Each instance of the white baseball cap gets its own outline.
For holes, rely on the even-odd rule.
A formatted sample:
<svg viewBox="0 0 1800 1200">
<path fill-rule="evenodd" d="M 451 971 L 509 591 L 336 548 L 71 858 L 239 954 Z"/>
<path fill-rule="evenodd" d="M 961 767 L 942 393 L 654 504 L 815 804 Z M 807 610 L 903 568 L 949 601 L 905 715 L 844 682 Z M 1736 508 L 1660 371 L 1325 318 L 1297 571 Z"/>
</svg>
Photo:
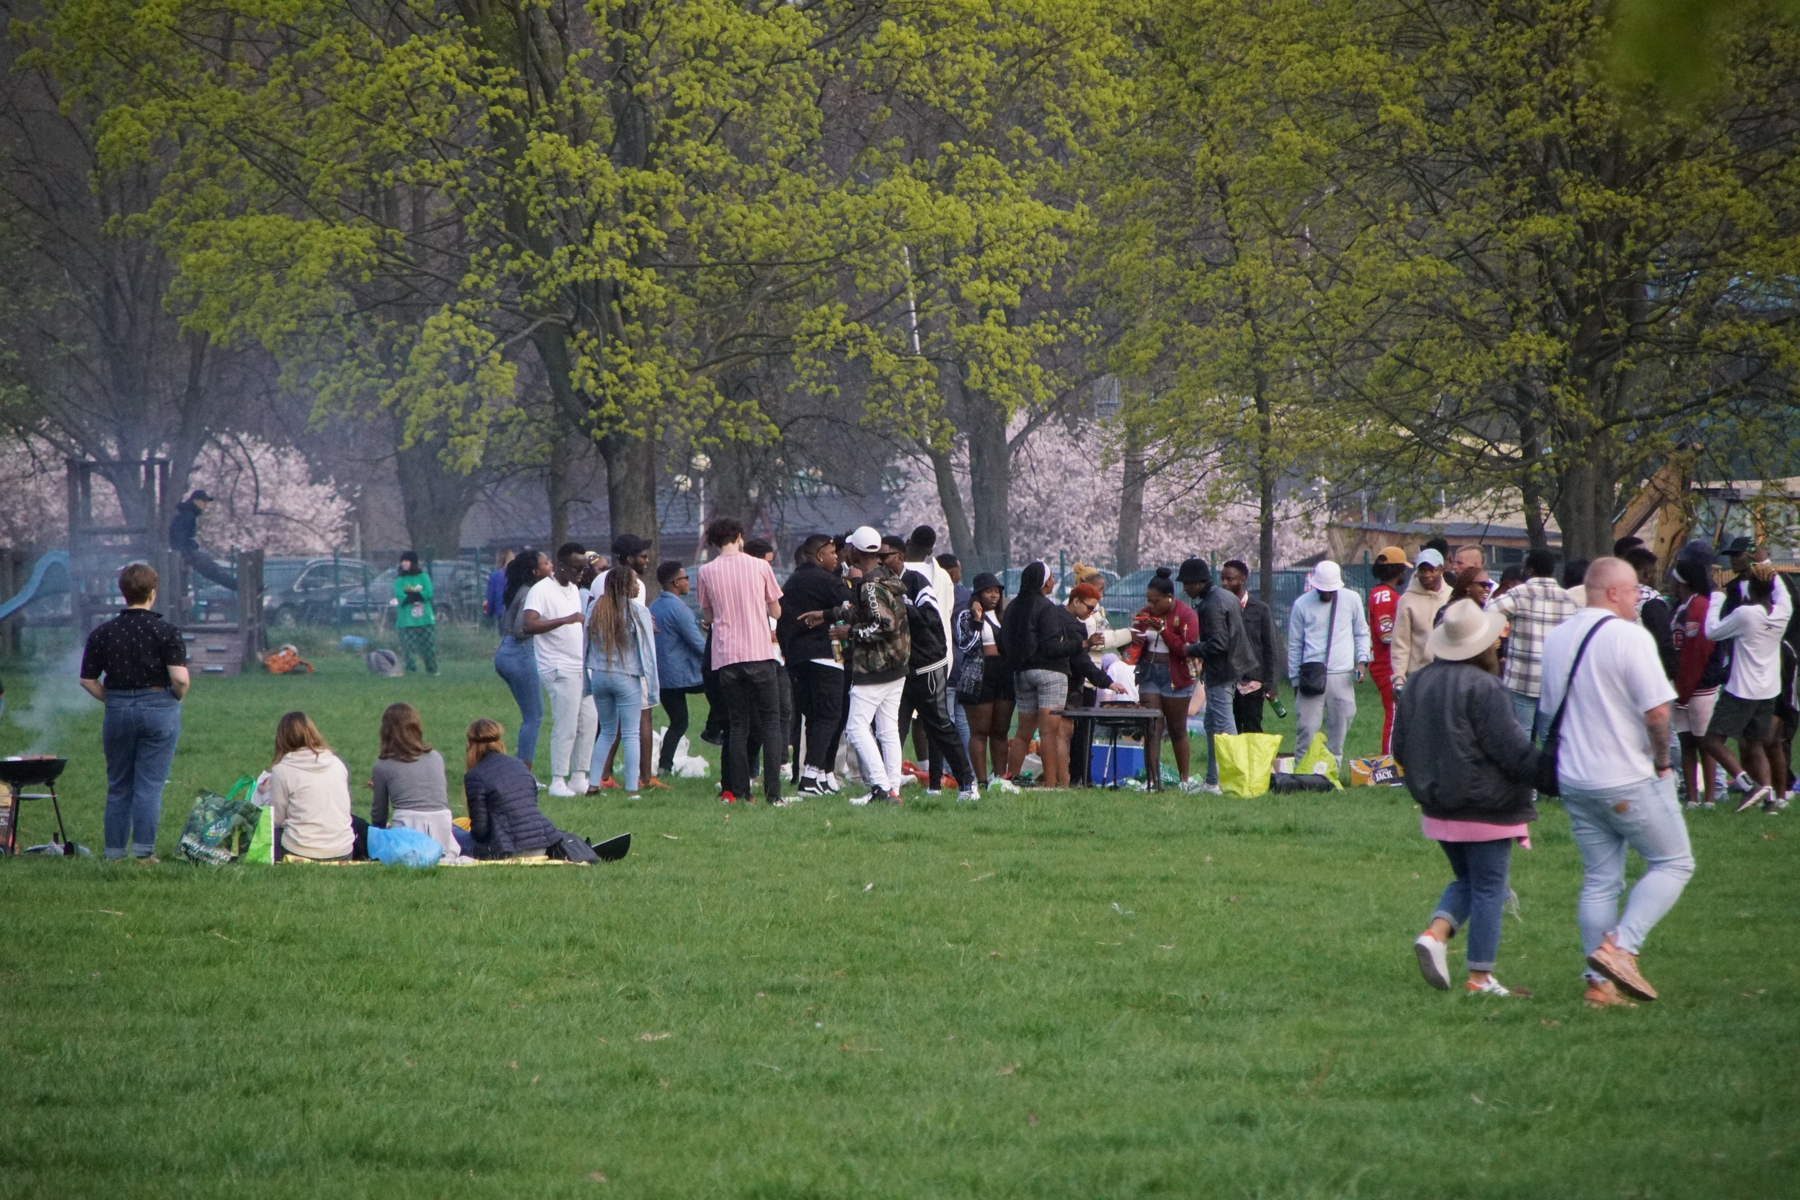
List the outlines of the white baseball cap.
<svg viewBox="0 0 1800 1200">
<path fill-rule="evenodd" d="M 1336 591 L 1342 587 L 1343 581 L 1341 569 L 1337 563 L 1327 559 L 1316 564 L 1312 571 L 1310 578 L 1314 590 L 1322 592 Z"/>
<path fill-rule="evenodd" d="M 870 553 L 879 551 L 881 544 L 881 536 L 878 531 L 871 527 L 865 525 L 857 528 L 849 536 L 848 541 L 853 548 L 861 552 Z"/>
<path fill-rule="evenodd" d="M 1442 569 L 1445 565 L 1443 555 L 1434 548 L 1426 548 L 1419 551 L 1416 562 L 1418 566 L 1430 566 Z"/>
</svg>

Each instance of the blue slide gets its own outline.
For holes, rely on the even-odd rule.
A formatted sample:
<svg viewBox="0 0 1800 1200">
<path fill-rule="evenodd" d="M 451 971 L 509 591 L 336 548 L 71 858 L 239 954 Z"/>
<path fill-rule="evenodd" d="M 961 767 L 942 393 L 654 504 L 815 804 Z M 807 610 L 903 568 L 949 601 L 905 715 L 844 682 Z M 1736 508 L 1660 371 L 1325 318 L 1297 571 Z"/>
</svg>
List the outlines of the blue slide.
<svg viewBox="0 0 1800 1200">
<path fill-rule="evenodd" d="M 72 574 L 69 554 L 65 551 L 51 551 L 39 558 L 28 581 L 22 590 L 12 597 L 0 602 L 0 621 L 9 617 L 38 598 L 38 593 L 49 570 L 54 567 L 61 567 L 67 576 Z"/>
</svg>

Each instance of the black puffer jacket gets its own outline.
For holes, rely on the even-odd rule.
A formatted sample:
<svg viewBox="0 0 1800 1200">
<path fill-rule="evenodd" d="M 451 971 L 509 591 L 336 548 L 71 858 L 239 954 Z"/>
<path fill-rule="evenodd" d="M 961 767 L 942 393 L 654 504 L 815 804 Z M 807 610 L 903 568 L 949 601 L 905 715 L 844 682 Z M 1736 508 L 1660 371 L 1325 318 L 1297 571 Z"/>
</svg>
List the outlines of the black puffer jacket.
<svg viewBox="0 0 1800 1200">
<path fill-rule="evenodd" d="M 832 612 L 852 598 L 851 589 L 842 577 L 826 571 L 815 562 L 805 562 L 796 567 L 783 589 L 777 631 L 777 638 L 790 665 L 817 659 L 833 658 L 829 621 L 821 622 L 817 627 L 809 628 L 798 620 L 800 614 L 813 611 Z"/>
<path fill-rule="evenodd" d="M 1397 704 L 1391 742 L 1392 755 L 1403 769 L 1405 783 L 1427 817 L 1508 825 L 1534 821 L 1537 815 L 1531 792 L 1539 755 L 1518 724 L 1509 693 L 1499 679 L 1473 664 L 1439 659 L 1412 673 Z"/>
<path fill-rule="evenodd" d="M 536 780 L 518 759 L 502 753 L 489 753 L 464 775 L 465 799 L 478 858 L 539 853 L 562 838 L 562 834 L 538 809 Z"/>
</svg>

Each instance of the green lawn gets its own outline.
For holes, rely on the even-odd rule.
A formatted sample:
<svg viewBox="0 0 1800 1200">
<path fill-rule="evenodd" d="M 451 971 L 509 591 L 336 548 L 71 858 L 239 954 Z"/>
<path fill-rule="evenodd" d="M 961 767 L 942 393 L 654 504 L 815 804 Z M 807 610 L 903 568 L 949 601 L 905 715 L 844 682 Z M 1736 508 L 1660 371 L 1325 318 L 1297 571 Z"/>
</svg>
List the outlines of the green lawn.
<svg viewBox="0 0 1800 1200">
<path fill-rule="evenodd" d="M 189 796 L 266 764 L 275 716 L 304 707 L 364 779 L 382 706 L 401 697 L 421 706 L 430 736 L 460 762 L 460 728 L 481 713 L 517 723 L 507 692 L 485 663 L 465 652 L 437 679 L 375 680 L 356 661 L 319 649 L 319 676 L 200 681 L 191 697 L 164 817 L 160 868 L 29 858 L 0 865 L 0 1196 L 1133 1197 L 1781 1197 L 1800 1194 L 1800 1009 L 1791 928 L 1798 835 L 1783 818 L 1713 814 L 1694 820 L 1699 873 L 1645 955 L 1664 1002 L 1596 1015 L 1579 1006 L 1575 852 L 1559 809 L 1547 805 L 1531 851 L 1514 860 L 1523 921 L 1508 920 L 1499 976 L 1539 991 L 1531 1001 L 1479 1001 L 1430 991 L 1419 981 L 1409 948 L 1447 874 L 1402 790 L 1245 800 L 1122 793 L 994 796 L 973 807 L 912 797 L 902 809 L 853 809 L 838 801 L 724 810 L 698 782 L 629 806 L 618 796 L 546 804 L 557 823 L 590 835 L 634 832 L 631 857 L 602 869 L 197 868 L 171 860 Z M 103 785 L 96 707 L 61 727 L 71 833 L 97 849 Z M 15 723 L 35 680 L 12 664 L 0 753 L 21 751 L 32 737 Z M 44 840 L 48 813 L 31 807 L 24 839 Z"/>
</svg>

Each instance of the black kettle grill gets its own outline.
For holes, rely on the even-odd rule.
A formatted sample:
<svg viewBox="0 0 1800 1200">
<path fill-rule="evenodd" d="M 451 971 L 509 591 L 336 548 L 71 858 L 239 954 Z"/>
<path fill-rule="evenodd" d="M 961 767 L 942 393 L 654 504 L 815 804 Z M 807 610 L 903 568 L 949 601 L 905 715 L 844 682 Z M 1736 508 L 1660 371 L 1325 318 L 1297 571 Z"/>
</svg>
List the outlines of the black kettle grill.
<svg viewBox="0 0 1800 1200">
<path fill-rule="evenodd" d="M 26 800 L 50 800 L 55 814 L 58 844 L 65 855 L 73 855 L 79 852 L 67 839 L 54 784 L 67 765 L 67 759 L 47 756 L 0 759 L 0 782 L 5 784 L 8 792 L 4 805 L 0 807 L 0 855 L 18 853 L 16 843 L 20 802 Z M 28 787 L 45 790 L 27 791 Z"/>
</svg>

